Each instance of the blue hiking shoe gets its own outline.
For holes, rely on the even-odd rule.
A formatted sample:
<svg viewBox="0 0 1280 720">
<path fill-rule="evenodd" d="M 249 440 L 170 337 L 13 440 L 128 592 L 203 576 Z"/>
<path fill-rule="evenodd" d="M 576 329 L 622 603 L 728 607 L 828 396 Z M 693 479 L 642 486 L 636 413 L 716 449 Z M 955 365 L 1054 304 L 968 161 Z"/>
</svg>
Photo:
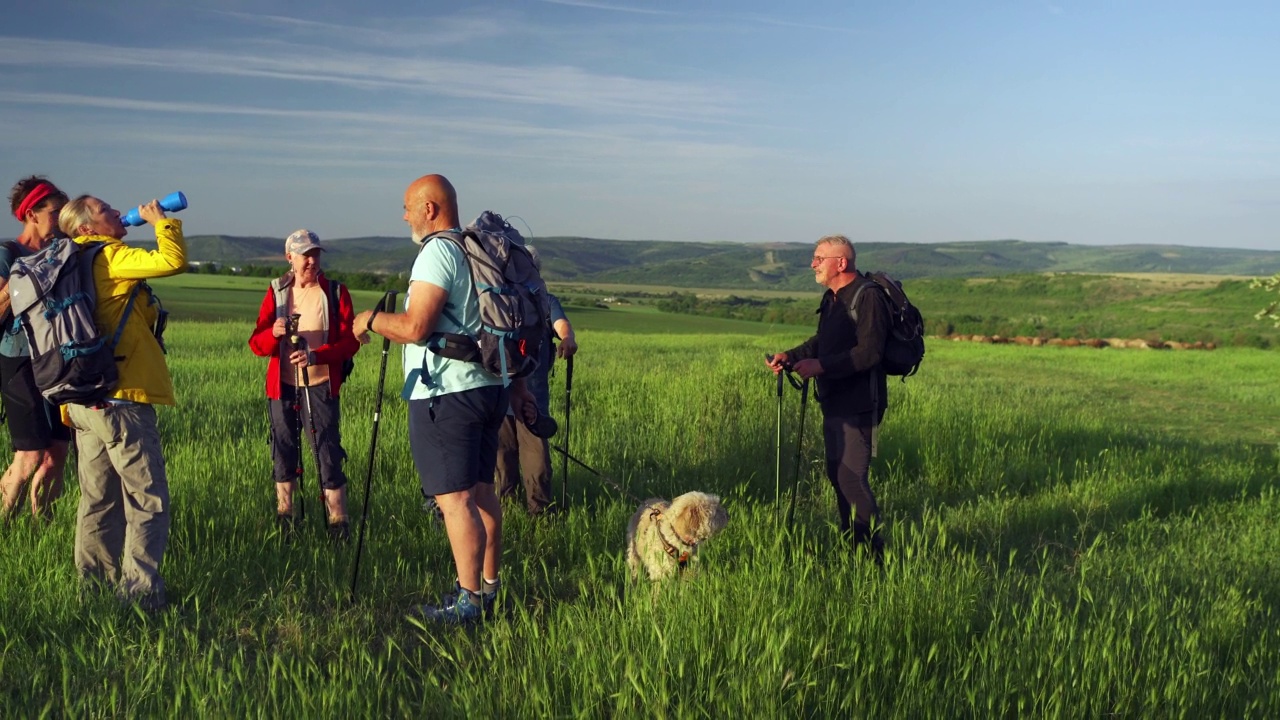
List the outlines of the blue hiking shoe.
<svg viewBox="0 0 1280 720">
<path fill-rule="evenodd" d="M 446 594 L 438 605 L 423 605 L 416 608 L 415 612 L 427 621 L 450 625 L 458 625 L 475 623 L 484 619 L 483 600 L 481 594 L 459 588 L 455 592 Z"/>
<path fill-rule="evenodd" d="M 497 607 L 497 597 L 502 582 L 499 580 L 492 583 L 486 580 L 482 580 L 482 589 L 480 595 L 484 619 L 489 620 L 493 618 Z M 445 596 L 445 603 L 451 602 L 453 598 L 462 591 L 460 584 L 456 579 L 454 585 L 450 594 Z"/>
<path fill-rule="evenodd" d="M 491 583 L 487 580 L 483 580 L 482 590 L 481 594 L 484 619 L 489 620 L 494 617 L 497 607 L 497 598 L 501 584 L 500 580 Z"/>
</svg>

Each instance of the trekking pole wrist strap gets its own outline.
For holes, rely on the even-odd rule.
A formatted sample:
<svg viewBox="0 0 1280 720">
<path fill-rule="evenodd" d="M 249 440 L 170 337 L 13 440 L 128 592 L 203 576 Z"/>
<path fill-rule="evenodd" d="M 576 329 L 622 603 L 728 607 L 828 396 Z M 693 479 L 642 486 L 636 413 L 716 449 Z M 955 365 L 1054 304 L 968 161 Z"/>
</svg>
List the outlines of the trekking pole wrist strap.
<svg viewBox="0 0 1280 720">
<path fill-rule="evenodd" d="M 373 327 L 374 321 L 381 311 L 381 308 L 375 307 L 372 311 L 367 323 L 366 326 L 367 331 L 378 333 Z"/>
</svg>

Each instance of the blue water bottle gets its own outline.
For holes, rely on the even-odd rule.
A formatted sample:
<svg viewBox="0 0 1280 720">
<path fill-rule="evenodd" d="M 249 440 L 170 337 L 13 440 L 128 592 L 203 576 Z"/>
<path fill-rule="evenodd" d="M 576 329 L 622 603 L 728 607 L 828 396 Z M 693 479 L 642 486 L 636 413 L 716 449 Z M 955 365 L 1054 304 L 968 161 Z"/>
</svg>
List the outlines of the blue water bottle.
<svg viewBox="0 0 1280 720">
<path fill-rule="evenodd" d="M 168 212 L 177 212 L 185 209 L 189 206 L 187 200 L 183 192 L 179 191 L 170 194 L 159 201 L 160 208 Z M 140 226 L 146 222 L 140 216 L 136 207 L 121 217 L 121 222 L 126 226 Z"/>
</svg>

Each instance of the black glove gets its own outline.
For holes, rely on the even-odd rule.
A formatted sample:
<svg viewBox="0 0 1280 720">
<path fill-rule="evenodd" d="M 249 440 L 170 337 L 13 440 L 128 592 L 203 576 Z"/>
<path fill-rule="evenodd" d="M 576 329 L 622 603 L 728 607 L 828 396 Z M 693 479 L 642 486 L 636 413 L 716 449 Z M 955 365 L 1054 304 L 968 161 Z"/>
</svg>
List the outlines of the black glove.
<svg viewBox="0 0 1280 720">
<path fill-rule="evenodd" d="M 527 426 L 534 435 L 540 438 L 549 439 L 555 435 L 558 430 L 558 424 L 555 419 L 548 415 L 539 414 L 536 420 L 532 423 L 526 423 Z"/>
</svg>

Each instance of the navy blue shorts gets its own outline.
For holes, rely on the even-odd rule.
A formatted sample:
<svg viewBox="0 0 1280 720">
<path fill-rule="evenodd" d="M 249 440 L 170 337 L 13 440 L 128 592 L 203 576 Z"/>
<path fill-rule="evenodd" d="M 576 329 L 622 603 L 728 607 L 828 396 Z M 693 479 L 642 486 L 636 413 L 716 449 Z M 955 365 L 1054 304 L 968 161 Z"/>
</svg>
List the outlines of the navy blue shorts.
<svg viewBox="0 0 1280 720">
<path fill-rule="evenodd" d="M 468 490 L 478 483 L 493 483 L 497 455 L 499 430 L 508 406 L 508 393 L 505 387 L 494 385 L 439 396 L 434 398 L 409 401 L 409 426 L 411 450 L 424 495 L 433 496 Z"/>
</svg>

